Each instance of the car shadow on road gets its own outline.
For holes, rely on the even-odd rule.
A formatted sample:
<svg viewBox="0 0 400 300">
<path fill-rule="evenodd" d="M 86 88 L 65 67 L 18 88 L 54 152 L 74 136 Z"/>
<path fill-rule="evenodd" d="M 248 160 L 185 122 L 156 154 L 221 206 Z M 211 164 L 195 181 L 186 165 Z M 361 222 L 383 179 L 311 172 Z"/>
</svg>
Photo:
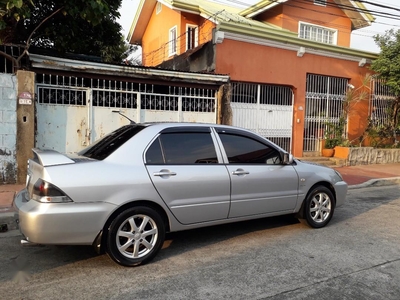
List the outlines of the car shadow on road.
<svg viewBox="0 0 400 300">
<path fill-rule="evenodd" d="M 99 268 L 118 267 L 106 254 L 102 255 L 97 255 L 92 246 L 69 246 L 37 245 L 15 246 L 20 243 L 21 236 L 18 235 L 12 238 L 12 242 L 17 251 L 10 252 L 3 256 L 0 265 L 2 271 L 0 275 L 0 282 L 8 281 L 11 279 L 17 282 L 24 281 L 29 281 L 29 277 L 33 276 L 38 273 L 61 268 L 71 267 L 76 268 L 89 266 L 93 264 L 98 266 Z M 291 215 L 286 216 L 273 217 L 214 226 L 172 233 L 167 234 L 163 248 L 156 257 L 154 261 L 162 262 L 165 259 L 181 255 L 186 252 L 209 246 L 234 238 L 260 231 L 270 230 L 299 224 L 299 221 Z"/>
<path fill-rule="evenodd" d="M 191 251 L 203 247 L 207 248 L 208 246 L 232 239 L 237 239 L 256 232 L 262 232 L 259 236 L 265 239 L 272 238 L 278 238 L 280 234 L 287 237 L 293 234 L 304 234 L 308 230 L 315 230 L 297 219 L 292 215 L 281 216 L 259 219 L 196 229 L 168 234 L 163 248 L 155 259 L 155 261 L 159 261 Z M 387 186 L 391 193 L 384 193 L 383 191 L 386 187 L 380 187 L 379 191 L 383 192 L 372 196 L 370 195 L 366 196 L 362 189 L 350 191 L 348 197 L 351 195 L 351 200 L 347 200 L 344 204 L 336 209 L 332 219 L 327 227 L 334 227 L 353 218 L 385 205 L 389 204 L 395 200 L 399 199 L 400 191 L 400 186 Z"/>
<path fill-rule="evenodd" d="M 300 223 L 300 221 L 292 215 L 285 215 L 283 216 L 271 217 L 246 221 L 242 221 L 234 223 L 213 226 L 177 232 L 167 234 L 163 248 L 154 260 L 160 261 L 184 254 L 202 248 L 209 248 L 221 243 L 225 243 L 230 240 L 234 243 L 241 239 L 244 244 L 246 240 L 256 238 L 261 235 L 271 233 L 271 236 L 276 236 L 280 232 L 285 232 L 302 227 L 307 228 L 307 226 Z M 206 249 L 204 255 L 208 255 Z"/>
</svg>

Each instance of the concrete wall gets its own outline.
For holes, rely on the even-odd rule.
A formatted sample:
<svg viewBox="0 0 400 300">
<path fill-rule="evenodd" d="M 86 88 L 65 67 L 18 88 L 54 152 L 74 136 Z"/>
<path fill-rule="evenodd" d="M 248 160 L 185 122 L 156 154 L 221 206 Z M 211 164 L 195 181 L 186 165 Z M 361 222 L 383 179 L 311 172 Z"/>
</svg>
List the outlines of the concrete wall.
<svg viewBox="0 0 400 300">
<path fill-rule="evenodd" d="M 346 161 L 346 165 L 356 165 L 375 164 L 396 163 L 400 163 L 400 149 L 377 149 L 370 147 L 350 147 L 348 157 Z"/>
<path fill-rule="evenodd" d="M 158 67 L 167 69 L 176 70 L 196 72 L 213 72 L 215 69 L 214 56 L 215 58 L 215 48 L 211 41 L 207 43 L 203 44 L 201 48 L 197 48 L 197 50 L 192 52 L 189 51 L 185 54 L 173 57 L 173 58 L 165 61 L 158 66 Z"/>
<path fill-rule="evenodd" d="M 9 183 L 16 183 L 16 133 L 17 132 L 16 115 L 17 80 L 15 75 L 11 74 L 0 74 L 0 184 Z"/>
</svg>

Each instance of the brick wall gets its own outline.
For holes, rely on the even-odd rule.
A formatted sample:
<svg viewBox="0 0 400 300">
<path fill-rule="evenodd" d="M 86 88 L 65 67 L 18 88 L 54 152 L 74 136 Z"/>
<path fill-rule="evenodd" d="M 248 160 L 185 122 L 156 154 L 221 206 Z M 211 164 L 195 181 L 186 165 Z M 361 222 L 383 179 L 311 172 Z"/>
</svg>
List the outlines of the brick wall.
<svg viewBox="0 0 400 300">
<path fill-rule="evenodd" d="M 17 132 L 16 115 L 17 81 L 15 75 L 11 74 L 0 74 L 0 184 L 9 183 L 14 183 L 16 180 L 16 133 Z"/>
</svg>

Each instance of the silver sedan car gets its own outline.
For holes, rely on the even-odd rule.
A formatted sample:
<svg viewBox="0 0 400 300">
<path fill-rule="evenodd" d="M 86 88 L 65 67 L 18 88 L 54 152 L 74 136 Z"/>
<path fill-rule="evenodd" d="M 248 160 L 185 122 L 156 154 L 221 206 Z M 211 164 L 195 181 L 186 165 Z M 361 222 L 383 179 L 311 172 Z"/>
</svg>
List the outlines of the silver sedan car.
<svg viewBox="0 0 400 300">
<path fill-rule="evenodd" d="M 100 253 L 104 251 L 116 262 L 125 266 L 136 266 L 152 260 L 163 245 L 165 233 L 271 216 L 294 214 L 316 229 L 329 224 L 335 209 L 345 201 L 347 186 L 338 172 L 330 168 L 300 161 L 268 140 L 248 130 L 223 125 L 186 123 L 146 123 L 128 125 L 121 127 L 75 155 L 66 155 L 50 150 L 33 149 L 34 157 L 29 162 L 26 188 L 19 193 L 14 200 L 17 220 L 25 242 L 44 244 L 73 245 L 93 245 Z"/>
</svg>

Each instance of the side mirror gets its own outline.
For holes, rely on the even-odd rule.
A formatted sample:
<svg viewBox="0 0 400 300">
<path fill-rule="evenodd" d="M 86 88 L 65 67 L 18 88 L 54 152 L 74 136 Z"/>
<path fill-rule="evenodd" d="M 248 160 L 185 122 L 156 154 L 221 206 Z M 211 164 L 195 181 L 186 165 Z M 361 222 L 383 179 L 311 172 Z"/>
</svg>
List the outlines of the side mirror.
<svg viewBox="0 0 400 300">
<path fill-rule="evenodd" d="M 293 155 L 286 152 L 284 152 L 283 155 L 283 163 L 286 164 L 292 164 L 293 162 Z"/>
</svg>

